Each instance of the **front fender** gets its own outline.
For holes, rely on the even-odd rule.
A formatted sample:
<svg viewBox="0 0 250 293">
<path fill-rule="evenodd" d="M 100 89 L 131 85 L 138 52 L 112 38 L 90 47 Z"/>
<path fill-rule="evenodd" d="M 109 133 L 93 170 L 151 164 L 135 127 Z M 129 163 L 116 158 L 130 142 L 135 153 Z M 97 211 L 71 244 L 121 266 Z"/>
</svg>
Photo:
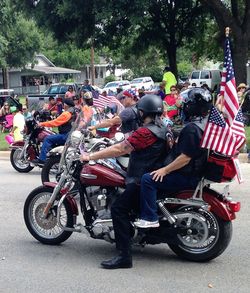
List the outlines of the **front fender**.
<svg viewBox="0 0 250 293">
<path fill-rule="evenodd" d="M 17 142 L 13 142 L 9 147 L 11 149 L 16 149 L 24 146 L 25 142 L 24 144 L 24 141 L 15 141 Z"/>
<path fill-rule="evenodd" d="M 74 198 L 75 197 L 70 196 L 66 196 L 65 201 L 66 199 L 69 203 L 71 207 L 73 214 L 78 215 L 79 215 L 77 204 Z M 54 189 L 57 184 L 58 183 L 52 182 L 44 182 L 43 185 L 49 187 L 50 187 Z"/>
</svg>

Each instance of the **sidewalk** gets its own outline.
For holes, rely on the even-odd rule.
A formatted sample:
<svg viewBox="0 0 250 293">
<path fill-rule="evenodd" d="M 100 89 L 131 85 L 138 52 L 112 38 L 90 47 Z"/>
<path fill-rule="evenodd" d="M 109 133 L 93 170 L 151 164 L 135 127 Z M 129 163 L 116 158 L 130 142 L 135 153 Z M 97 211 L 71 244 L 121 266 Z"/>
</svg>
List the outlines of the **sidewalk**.
<svg viewBox="0 0 250 293">
<path fill-rule="evenodd" d="M 0 151 L 0 160 L 9 160 L 10 156 L 10 151 Z M 248 159 L 247 157 L 247 153 L 240 153 L 239 156 L 239 161 L 242 163 L 247 163 Z"/>
</svg>

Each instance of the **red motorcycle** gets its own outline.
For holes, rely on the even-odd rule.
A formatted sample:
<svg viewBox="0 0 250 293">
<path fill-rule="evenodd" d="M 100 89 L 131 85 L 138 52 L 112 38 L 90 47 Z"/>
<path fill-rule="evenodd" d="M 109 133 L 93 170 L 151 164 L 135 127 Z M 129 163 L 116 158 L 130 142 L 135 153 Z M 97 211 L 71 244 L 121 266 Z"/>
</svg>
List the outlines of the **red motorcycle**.
<svg viewBox="0 0 250 293">
<path fill-rule="evenodd" d="M 73 232 L 83 232 L 95 239 L 103 239 L 111 243 L 115 242 L 115 238 L 110 210 L 111 205 L 117 197 L 125 189 L 125 172 L 119 161 L 105 159 L 86 163 L 80 162 L 78 146 L 83 145 L 87 135 L 86 132 L 76 135 L 72 131 L 71 140 L 76 147 L 72 150 L 72 144 L 65 145 L 64 158 L 64 168 L 58 183 L 46 182 L 32 191 L 26 199 L 24 207 L 24 219 L 29 232 L 39 241 L 45 244 L 55 245 L 67 240 Z M 210 188 L 210 180 L 203 178 L 195 190 L 187 190 L 172 194 L 159 193 L 158 206 L 158 211 L 160 227 L 152 229 L 139 229 L 133 223 L 139 216 L 131 213 L 131 235 L 133 243 L 138 245 L 166 243 L 179 256 L 192 261 L 206 261 L 216 258 L 226 249 L 230 242 L 232 235 L 232 222 L 235 218 L 235 213 L 240 210 L 240 203 L 232 201 L 228 196 L 228 192 L 220 193 Z M 78 197 L 84 223 L 79 222 Z"/>
<path fill-rule="evenodd" d="M 21 141 L 17 141 L 11 144 L 10 147 L 11 151 L 10 156 L 10 160 L 12 165 L 14 169 L 21 173 L 26 173 L 31 171 L 35 167 L 31 163 L 31 161 L 39 157 L 41 144 L 45 138 L 49 135 L 55 134 L 55 132 L 46 129 L 42 127 L 38 127 L 37 121 L 37 117 L 35 118 L 31 118 L 26 120 L 25 124 L 24 133 L 24 139 Z"/>
</svg>

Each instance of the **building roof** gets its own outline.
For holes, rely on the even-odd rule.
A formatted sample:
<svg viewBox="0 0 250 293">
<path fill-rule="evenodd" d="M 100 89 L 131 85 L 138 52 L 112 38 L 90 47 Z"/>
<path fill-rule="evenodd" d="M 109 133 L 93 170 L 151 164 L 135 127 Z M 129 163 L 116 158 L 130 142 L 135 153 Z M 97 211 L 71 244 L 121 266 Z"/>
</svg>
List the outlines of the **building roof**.
<svg viewBox="0 0 250 293">
<path fill-rule="evenodd" d="M 67 68 L 60 67 L 56 67 L 47 57 L 42 54 L 37 54 L 35 57 L 35 65 L 29 64 L 23 69 L 17 68 L 12 68 L 8 71 L 11 72 L 28 72 L 44 74 L 77 74 L 81 73 L 81 71 Z"/>
</svg>

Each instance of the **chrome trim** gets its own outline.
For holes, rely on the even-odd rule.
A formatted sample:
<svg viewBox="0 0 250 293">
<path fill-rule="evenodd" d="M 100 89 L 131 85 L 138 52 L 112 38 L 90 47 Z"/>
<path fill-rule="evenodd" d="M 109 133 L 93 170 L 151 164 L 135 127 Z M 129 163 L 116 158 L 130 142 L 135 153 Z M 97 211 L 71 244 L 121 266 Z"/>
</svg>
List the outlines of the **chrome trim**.
<svg viewBox="0 0 250 293">
<path fill-rule="evenodd" d="M 97 179 L 97 176 L 92 174 L 81 174 L 81 178 L 82 177 L 86 179 Z"/>
</svg>

